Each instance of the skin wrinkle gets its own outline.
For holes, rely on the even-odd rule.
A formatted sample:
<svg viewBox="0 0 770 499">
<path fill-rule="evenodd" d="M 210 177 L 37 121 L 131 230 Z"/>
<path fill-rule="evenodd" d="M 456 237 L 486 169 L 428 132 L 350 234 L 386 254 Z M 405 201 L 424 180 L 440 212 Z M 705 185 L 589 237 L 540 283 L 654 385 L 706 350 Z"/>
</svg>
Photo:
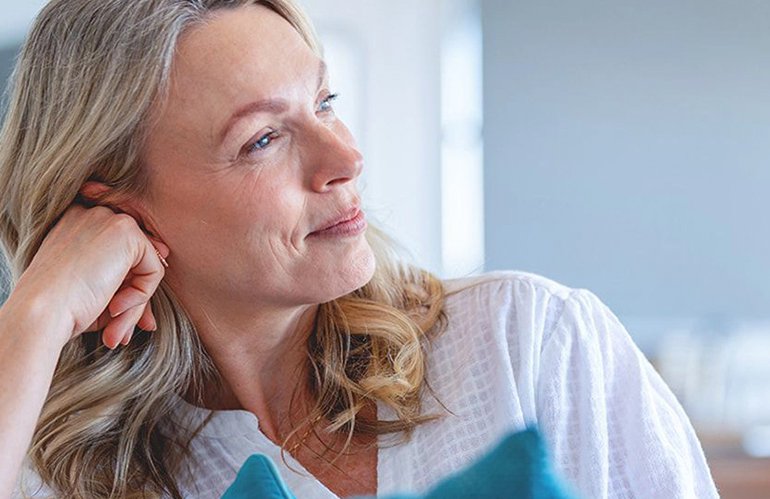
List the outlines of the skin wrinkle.
<svg viewBox="0 0 770 499">
<path fill-rule="evenodd" d="M 217 127 L 212 122 L 212 129 L 211 136 L 216 137 L 216 143 L 219 144 L 229 137 L 233 129 L 241 120 L 246 120 L 249 116 L 265 111 L 261 108 L 255 111 L 251 108 L 254 103 L 250 103 L 246 108 L 240 110 L 231 117 L 221 131 L 217 132 L 212 131 Z M 317 82 L 316 87 L 317 91 L 324 89 L 328 89 L 328 75 L 326 65 L 324 61 L 320 61 L 317 73 Z M 258 101 L 260 103 L 269 104 L 274 107 L 277 106 L 279 110 L 274 111 L 277 115 L 284 116 L 290 109 L 290 103 L 282 98 L 278 100 Z M 308 94 L 311 95 L 315 92 L 308 89 Z M 298 79 L 303 77 L 302 74 L 296 74 Z"/>
<path fill-rule="evenodd" d="M 287 276 L 291 275 L 290 268 L 284 264 L 283 260 L 280 256 L 280 251 L 277 250 L 274 245 L 277 244 L 272 241 L 268 243 L 270 245 L 271 255 L 275 260 L 277 265 Z"/>
<path fill-rule="evenodd" d="M 226 140 L 224 144 L 225 148 L 229 148 L 235 154 L 242 144 L 251 138 L 251 134 L 257 131 L 257 127 L 249 126 L 256 122 L 264 123 L 264 113 L 258 113 L 236 123 L 232 132 L 229 133 L 230 140 Z M 302 93 L 297 91 L 291 92 L 280 89 L 278 91 L 269 93 L 265 98 L 275 98 L 276 95 L 289 94 L 294 94 L 289 99 L 291 102 L 300 99 L 304 100 Z M 297 109 L 298 106 L 292 106 L 296 109 L 290 109 L 290 113 L 307 112 L 312 110 L 307 105 Z M 296 119 L 293 120 L 287 116 L 284 126 L 290 131 Z M 297 79 L 304 78 L 304 75 L 301 74 L 292 76 Z M 314 91 L 310 92 L 306 92 L 306 95 L 315 95 Z M 283 117 L 284 115 L 275 115 Z"/>
</svg>

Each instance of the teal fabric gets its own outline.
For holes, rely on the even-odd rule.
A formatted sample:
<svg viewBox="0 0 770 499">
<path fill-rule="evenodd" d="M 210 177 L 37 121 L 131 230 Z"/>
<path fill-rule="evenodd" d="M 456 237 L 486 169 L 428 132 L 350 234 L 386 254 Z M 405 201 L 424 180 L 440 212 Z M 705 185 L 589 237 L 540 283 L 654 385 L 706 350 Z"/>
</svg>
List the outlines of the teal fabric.
<svg viewBox="0 0 770 499">
<path fill-rule="evenodd" d="M 541 439 L 537 431 L 533 429 L 508 435 L 490 452 L 465 469 L 441 481 L 434 489 L 423 495 L 404 495 L 392 496 L 389 499 L 574 499 L 556 477 L 551 468 Z"/>
<path fill-rule="evenodd" d="M 256 454 L 249 457 L 238 472 L 235 480 L 225 492 L 221 499 L 296 499 L 285 485 L 273 463 L 268 457 L 260 454 Z"/>
<path fill-rule="evenodd" d="M 528 430 L 508 435 L 490 452 L 470 466 L 443 480 L 428 493 L 419 495 L 406 493 L 389 496 L 386 499 L 575 499 L 556 478 L 549 464 L 541 438 L 535 429 Z M 235 481 L 221 499 L 295 499 L 285 486 L 273 464 L 266 456 L 254 455 L 248 459 L 239 472 Z M 373 499 L 370 497 L 361 497 L 357 499 Z"/>
</svg>

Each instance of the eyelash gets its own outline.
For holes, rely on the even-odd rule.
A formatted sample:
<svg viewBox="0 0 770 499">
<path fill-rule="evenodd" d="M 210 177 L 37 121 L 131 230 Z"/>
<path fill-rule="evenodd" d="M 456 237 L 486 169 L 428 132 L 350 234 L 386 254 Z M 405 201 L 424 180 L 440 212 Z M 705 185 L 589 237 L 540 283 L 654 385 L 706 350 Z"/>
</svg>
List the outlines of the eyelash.
<svg viewBox="0 0 770 499">
<path fill-rule="evenodd" d="M 250 155 L 258 151 L 262 151 L 269 147 L 270 143 L 278 137 L 278 133 L 275 131 L 271 131 L 250 144 L 245 148 L 245 154 Z M 339 97 L 339 93 L 332 93 L 323 99 L 319 105 L 319 110 L 324 113 L 333 113 L 334 111 L 330 104 Z M 264 142 L 266 139 L 269 141 L 260 146 L 259 144 Z M 328 107 L 324 109 L 321 107 L 328 104 Z"/>
</svg>

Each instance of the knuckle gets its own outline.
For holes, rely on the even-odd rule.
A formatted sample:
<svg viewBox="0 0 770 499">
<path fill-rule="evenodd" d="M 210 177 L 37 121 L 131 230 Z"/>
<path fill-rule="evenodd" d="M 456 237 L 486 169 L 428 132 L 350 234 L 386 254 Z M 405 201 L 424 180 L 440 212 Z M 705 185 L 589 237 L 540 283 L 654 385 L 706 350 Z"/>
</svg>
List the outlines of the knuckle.
<svg viewBox="0 0 770 499">
<path fill-rule="evenodd" d="M 89 208 L 83 207 L 82 206 L 83 216 L 87 216 L 91 217 L 95 220 L 109 220 L 109 216 L 115 214 L 110 209 L 102 206 L 97 205 Z"/>
<path fill-rule="evenodd" d="M 85 207 L 81 205 L 76 203 L 71 203 L 68 207 L 64 212 L 61 218 L 70 217 L 76 214 L 87 210 Z"/>
<path fill-rule="evenodd" d="M 113 215 L 113 223 L 118 227 L 123 230 L 129 230 L 138 227 L 135 220 L 130 215 L 123 213 L 118 213 Z"/>
<path fill-rule="evenodd" d="M 140 281 L 135 284 L 135 288 L 138 293 L 142 299 L 146 301 L 151 296 L 153 291 L 150 283 Z"/>
</svg>

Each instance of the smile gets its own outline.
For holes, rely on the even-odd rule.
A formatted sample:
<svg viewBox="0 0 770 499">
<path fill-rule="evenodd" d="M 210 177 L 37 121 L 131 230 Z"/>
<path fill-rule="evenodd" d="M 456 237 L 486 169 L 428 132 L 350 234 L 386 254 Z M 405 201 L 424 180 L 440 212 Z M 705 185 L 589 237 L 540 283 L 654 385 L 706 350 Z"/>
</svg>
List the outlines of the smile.
<svg viewBox="0 0 770 499">
<path fill-rule="evenodd" d="M 357 235 L 364 231 L 367 225 L 364 213 L 362 210 L 358 210 L 354 217 L 346 221 L 341 222 L 329 228 L 311 233 L 308 237 L 347 237 Z"/>
</svg>

